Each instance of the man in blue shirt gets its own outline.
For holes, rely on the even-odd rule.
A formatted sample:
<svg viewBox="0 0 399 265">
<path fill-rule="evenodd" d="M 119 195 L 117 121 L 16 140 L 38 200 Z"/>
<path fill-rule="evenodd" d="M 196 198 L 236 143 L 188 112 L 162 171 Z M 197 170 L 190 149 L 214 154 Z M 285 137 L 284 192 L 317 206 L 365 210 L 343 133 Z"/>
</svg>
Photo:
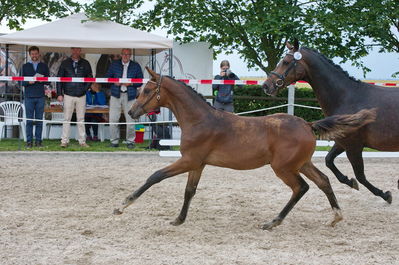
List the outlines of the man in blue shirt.
<svg viewBox="0 0 399 265">
<path fill-rule="evenodd" d="M 109 118 L 110 123 L 115 123 L 119 122 L 122 108 L 123 110 L 126 122 L 130 123 L 135 122 L 128 113 L 131 108 L 136 97 L 137 89 L 142 84 L 134 83 L 114 83 L 111 87 L 110 109 Z M 139 64 L 131 60 L 130 61 L 131 53 L 131 49 L 124 48 L 126 49 L 122 49 L 122 59 L 113 61 L 108 70 L 106 76 L 108 78 L 143 78 L 142 70 Z M 110 135 L 111 147 L 118 147 L 119 143 L 120 133 L 118 125 L 110 124 Z M 126 126 L 126 141 L 128 149 L 134 148 L 135 130 L 134 123 Z"/>
<path fill-rule="evenodd" d="M 45 99 L 45 84 L 49 84 L 44 82 L 38 82 L 30 81 L 28 82 L 21 82 L 24 87 L 26 117 L 29 119 L 37 119 L 42 120 L 44 111 Z M 40 52 L 38 47 L 33 46 L 28 49 L 31 60 L 27 63 L 22 66 L 21 76 L 49 77 L 49 70 L 48 66 L 44 63 L 40 62 Z M 42 147 L 42 137 L 43 121 L 35 121 L 36 128 L 35 129 L 35 146 Z M 26 130 L 27 140 L 26 148 L 31 148 L 33 144 L 33 120 L 27 120 Z"/>
</svg>

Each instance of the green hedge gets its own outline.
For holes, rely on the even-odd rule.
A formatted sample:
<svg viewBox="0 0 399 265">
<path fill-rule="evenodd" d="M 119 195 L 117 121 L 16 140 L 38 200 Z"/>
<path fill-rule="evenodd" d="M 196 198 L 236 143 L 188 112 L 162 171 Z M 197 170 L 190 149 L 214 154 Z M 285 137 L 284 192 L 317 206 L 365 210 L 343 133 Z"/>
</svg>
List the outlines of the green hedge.
<svg viewBox="0 0 399 265">
<path fill-rule="evenodd" d="M 285 89 L 279 92 L 277 96 L 278 99 L 274 99 L 266 95 L 261 88 L 261 86 L 249 85 L 251 86 L 236 86 L 234 90 L 234 96 L 240 96 L 263 97 L 259 99 L 247 99 L 235 98 L 234 103 L 235 112 L 237 113 L 260 109 L 281 105 L 289 103 L 287 102 L 288 89 Z M 308 106 L 320 107 L 317 101 L 314 101 L 315 97 L 313 90 L 306 88 L 296 88 L 295 93 L 295 103 Z M 295 107 L 294 110 L 295 115 L 309 121 L 318 120 L 324 118 L 322 111 L 317 109 L 311 109 L 300 107 Z M 275 113 L 287 113 L 287 107 L 281 108 L 247 114 L 246 116 L 256 116 L 269 115 Z M 310 99 L 308 101 L 299 101 L 298 98 Z M 270 100 L 266 100 L 265 97 L 270 98 Z"/>
</svg>

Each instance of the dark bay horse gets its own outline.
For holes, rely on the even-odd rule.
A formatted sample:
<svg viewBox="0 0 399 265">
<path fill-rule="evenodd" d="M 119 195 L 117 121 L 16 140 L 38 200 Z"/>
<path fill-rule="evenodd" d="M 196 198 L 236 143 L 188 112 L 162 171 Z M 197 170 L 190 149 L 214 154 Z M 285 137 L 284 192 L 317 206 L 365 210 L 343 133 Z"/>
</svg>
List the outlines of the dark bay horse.
<svg viewBox="0 0 399 265">
<path fill-rule="evenodd" d="M 255 169 L 264 165 L 270 164 L 276 175 L 287 185 L 292 189 L 292 196 L 287 204 L 275 219 L 262 225 L 261 229 L 271 229 L 280 224 L 288 213 L 306 192 L 309 186 L 300 175 L 301 173 L 314 182 L 326 194 L 334 213 L 334 218 L 331 223 L 332 227 L 343 218 L 328 178 L 312 164 L 311 158 L 315 148 L 316 139 L 312 130 L 318 131 L 322 135 L 328 135 L 333 138 L 339 137 L 368 123 L 373 121 L 375 114 L 374 110 L 366 110 L 354 115 L 335 116 L 312 123 L 307 123 L 303 119 L 286 114 L 278 114 L 262 117 L 242 117 L 213 108 L 198 94 L 191 88 L 184 84 L 169 77 L 159 75 L 147 68 L 152 78 L 140 92 L 129 113 L 134 119 L 146 113 L 161 106 L 170 108 L 176 117 L 181 129 L 181 151 L 182 157 L 171 165 L 157 171 L 148 178 L 144 185 L 139 188 L 126 198 L 121 209 L 115 209 L 114 214 L 120 214 L 149 188 L 153 185 L 167 178 L 183 173 L 188 172 L 188 181 L 186 186 L 183 206 L 179 215 L 172 224 L 179 225 L 185 221 L 191 199 L 194 195 L 205 165 L 211 165 L 241 170 Z"/>
<path fill-rule="evenodd" d="M 360 128 L 357 132 L 336 140 L 334 145 L 326 157 L 326 164 L 332 171 L 340 182 L 344 183 L 355 189 L 360 189 L 355 179 L 349 179 L 338 170 L 334 163 L 334 159 L 340 154 L 345 151 L 354 171 L 357 180 L 366 187 L 375 195 L 381 197 L 389 203 L 392 203 L 392 196 L 390 191 L 384 192 L 374 186 L 365 178 L 362 154 L 363 148 L 368 147 L 383 151 L 399 151 L 399 89 L 376 86 L 362 82 L 351 77 L 338 66 L 317 51 L 303 47 L 299 48 L 298 40 L 293 45 L 286 43 L 289 51 L 276 67 L 274 71 L 270 73 L 263 85 L 264 92 L 271 95 L 276 95 L 278 90 L 296 81 L 301 80 L 307 81 L 311 86 L 323 111 L 324 115 L 328 116 L 355 113 L 363 109 L 378 108 L 376 121 Z"/>
</svg>

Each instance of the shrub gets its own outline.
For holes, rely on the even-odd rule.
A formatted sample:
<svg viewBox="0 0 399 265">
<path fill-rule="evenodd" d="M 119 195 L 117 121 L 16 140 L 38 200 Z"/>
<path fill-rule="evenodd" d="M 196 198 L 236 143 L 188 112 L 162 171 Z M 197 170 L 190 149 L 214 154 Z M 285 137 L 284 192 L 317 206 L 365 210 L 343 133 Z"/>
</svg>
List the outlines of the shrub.
<svg viewBox="0 0 399 265">
<path fill-rule="evenodd" d="M 251 86 L 235 86 L 234 93 L 235 98 L 234 103 L 235 112 L 237 113 L 266 108 L 287 104 L 288 89 L 286 88 L 279 92 L 276 98 L 271 97 L 266 95 L 261 88 L 261 86 L 249 85 Z M 308 106 L 320 107 L 318 103 L 315 99 L 315 96 L 312 89 L 304 88 L 296 88 L 295 93 L 295 103 Z M 321 119 L 324 117 L 322 111 L 317 109 L 311 109 L 300 107 L 294 107 L 294 114 L 308 121 L 312 121 Z M 247 114 L 243 116 L 256 116 L 269 115 L 275 113 L 287 113 L 287 107 L 280 108 Z M 242 98 L 240 97 L 252 97 L 250 98 Z"/>
</svg>

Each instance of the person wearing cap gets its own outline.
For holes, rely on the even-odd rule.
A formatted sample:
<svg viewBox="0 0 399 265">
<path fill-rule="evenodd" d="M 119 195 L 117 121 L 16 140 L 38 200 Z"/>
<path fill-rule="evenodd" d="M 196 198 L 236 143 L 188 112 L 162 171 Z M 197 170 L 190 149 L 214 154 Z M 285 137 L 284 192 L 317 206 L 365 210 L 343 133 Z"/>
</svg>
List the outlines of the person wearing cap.
<svg viewBox="0 0 399 265">
<path fill-rule="evenodd" d="M 59 102 L 63 102 L 64 122 L 62 128 L 61 147 L 65 148 L 69 145 L 70 129 L 70 122 L 75 109 L 76 111 L 77 124 L 78 132 L 78 140 L 81 147 L 89 147 L 86 142 L 86 138 L 84 120 L 86 109 L 86 92 L 91 85 L 91 83 L 77 82 L 59 82 L 57 85 L 57 98 Z M 71 56 L 62 62 L 58 72 L 58 77 L 93 77 L 92 73 L 92 69 L 89 62 L 81 57 L 82 48 L 75 47 L 71 47 Z"/>
<path fill-rule="evenodd" d="M 119 147 L 120 131 L 119 126 L 111 123 L 118 123 L 120 118 L 122 109 L 127 123 L 133 123 L 134 121 L 128 113 L 132 106 L 136 97 L 137 89 L 143 84 L 137 83 L 113 83 L 111 86 L 110 109 L 109 115 L 110 127 L 110 147 Z M 125 48 L 121 52 L 122 58 L 119 60 L 115 60 L 110 66 L 106 74 L 106 78 L 136 78 L 140 79 L 143 78 L 143 73 L 139 64 L 130 59 L 132 54 L 131 49 Z M 131 149 L 134 148 L 135 132 L 135 128 L 134 124 L 128 124 L 126 127 L 126 140 L 127 148 Z"/>
</svg>

